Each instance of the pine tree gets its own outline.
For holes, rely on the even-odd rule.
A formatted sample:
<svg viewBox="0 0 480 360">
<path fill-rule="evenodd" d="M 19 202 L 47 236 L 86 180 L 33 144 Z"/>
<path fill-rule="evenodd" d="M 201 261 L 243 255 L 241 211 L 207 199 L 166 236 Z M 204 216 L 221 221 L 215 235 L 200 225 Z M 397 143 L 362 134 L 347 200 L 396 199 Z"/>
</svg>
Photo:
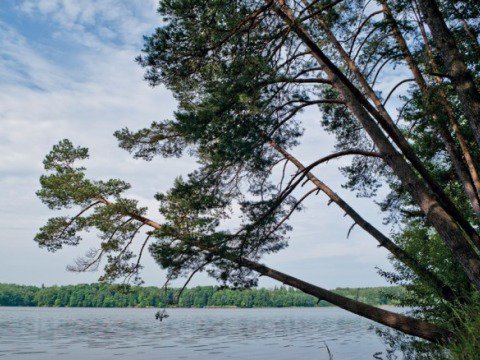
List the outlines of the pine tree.
<svg viewBox="0 0 480 360">
<path fill-rule="evenodd" d="M 87 150 L 64 140 L 55 147 L 43 163 L 49 174 L 42 176 L 39 197 L 51 208 L 81 207 L 78 216 L 52 218 L 36 237 L 37 242 L 51 250 L 79 243 L 82 230 L 98 229 L 102 246 L 79 261 L 73 270 L 84 271 L 96 266 L 107 257 L 104 280 L 137 277 L 145 247 L 172 279 L 187 276 L 187 283 L 196 272 L 205 271 L 225 285 L 247 288 L 256 285 L 258 274 L 267 276 L 402 332 L 438 343 L 449 342 L 462 327 L 449 316 L 457 306 L 473 307 L 477 302 L 480 285 L 480 238 L 477 230 L 480 213 L 480 182 L 478 174 L 480 97 L 478 93 L 478 2 L 472 1 L 455 2 L 430 0 L 378 1 L 374 3 L 359 1 L 284 1 L 213 1 L 161 0 L 159 10 L 164 22 L 146 39 L 143 54 L 136 59 L 146 69 L 145 78 L 152 86 L 165 85 L 180 102 L 173 119 L 155 122 L 148 128 L 134 131 L 124 128 L 115 133 L 120 145 L 138 158 L 150 160 L 155 156 L 178 157 L 187 152 L 198 158 L 199 168 L 184 179 L 178 178 L 168 192 L 156 194 L 164 221 L 161 225 L 145 217 L 146 210 L 122 195 L 130 185 L 120 180 L 90 181 L 75 161 L 87 159 Z M 260 264 L 263 255 L 280 251 L 288 244 L 289 218 L 308 196 L 323 192 L 364 230 L 389 251 L 398 271 L 394 274 L 382 273 L 392 281 L 410 284 L 411 304 L 419 308 L 410 317 L 392 313 L 338 295 Z M 375 197 L 380 186 L 388 186 L 390 193 L 380 205 L 390 223 L 402 225 L 391 238 L 374 227 L 313 173 L 323 162 L 345 156 L 353 156 L 352 164 L 342 169 L 347 181 L 345 186 L 362 196 Z M 306 166 L 291 151 L 302 139 L 303 132 L 299 112 L 308 107 L 318 107 L 322 126 L 337 137 L 337 151 Z M 380 93 L 377 82 L 396 70 L 403 78 L 387 93 Z M 151 227 L 137 257 L 129 248 L 143 226 Z M 231 216 L 239 216 L 231 209 L 240 208 L 241 227 L 227 230 L 223 225 Z M 389 101 L 401 91 L 401 105 L 397 110 Z M 281 166 L 284 176 L 279 180 L 271 176 L 273 168 Z M 312 188 L 301 195 L 301 186 L 308 183 Z"/>
</svg>

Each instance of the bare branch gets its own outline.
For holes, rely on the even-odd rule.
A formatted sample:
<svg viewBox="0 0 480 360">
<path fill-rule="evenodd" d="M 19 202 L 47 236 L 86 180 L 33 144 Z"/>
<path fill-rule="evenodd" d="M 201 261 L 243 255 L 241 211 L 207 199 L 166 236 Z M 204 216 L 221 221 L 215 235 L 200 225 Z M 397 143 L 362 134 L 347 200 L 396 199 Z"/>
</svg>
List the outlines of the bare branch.
<svg viewBox="0 0 480 360">
<path fill-rule="evenodd" d="M 290 218 L 293 213 L 308 196 L 315 192 L 317 192 L 318 194 L 319 189 L 315 187 L 309 191 L 304 195 L 294 204 L 289 212 L 275 227 L 275 228 L 270 231 L 267 235 L 267 237 L 268 237 L 274 233 L 282 224 Z"/>
<path fill-rule="evenodd" d="M 192 272 L 187 280 L 177 294 L 174 301 L 175 304 L 178 304 L 179 299 L 185 289 L 190 282 L 193 278 L 196 273 L 200 271 L 206 266 L 212 262 L 213 261 L 209 261 L 204 263 L 198 267 Z"/>
<path fill-rule="evenodd" d="M 396 85 L 394 87 L 390 92 L 383 103 L 384 107 L 386 103 L 387 103 L 391 96 L 398 87 L 405 83 L 415 81 L 415 79 L 405 79 L 401 81 Z"/>
<path fill-rule="evenodd" d="M 91 208 L 100 203 L 100 201 L 96 201 L 94 202 L 83 209 L 77 214 L 73 217 L 72 217 L 65 227 L 63 229 L 56 239 L 61 239 L 66 230 L 72 225 L 74 221 Z"/>
<path fill-rule="evenodd" d="M 360 25 L 354 35 L 351 45 L 351 49 L 349 55 L 352 53 L 355 42 L 357 38 L 360 34 L 363 28 L 367 23 L 370 19 L 376 15 L 383 13 L 383 10 L 379 10 L 372 13 L 368 16 L 365 19 Z"/>
<path fill-rule="evenodd" d="M 330 154 L 317 160 L 306 167 L 302 170 L 300 170 L 296 173 L 294 177 L 299 176 L 297 175 L 302 174 L 301 178 L 305 177 L 307 173 L 311 171 L 312 169 L 320 164 L 339 157 L 351 155 L 360 155 L 369 157 L 382 158 L 382 156 L 380 153 L 368 151 L 360 149 L 351 149 L 349 150 L 345 150 Z"/>
<path fill-rule="evenodd" d="M 349 238 L 350 234 L 353 229 L 355 225 L 357 225 L 356 221 L 355 223 L 352 224 L 348 231 L 347 235 L 347 239 Z"/>
<path fill-rule="evenodd" d="M 400 55 L 396 54 L 388 58 L 381 64 L 376 73 L 373 79 L 371 86 L 373 88 L 379 75 L 380 75 L 381 71 L 385 65 L 386 66 L 391 60 L 393 60 L 399 56 Z M 375 68 L 376 65 L 375 65 L 368 74 L 367 77 L 368 78 L 371 74 L 371 73 Z"/>
</svg>

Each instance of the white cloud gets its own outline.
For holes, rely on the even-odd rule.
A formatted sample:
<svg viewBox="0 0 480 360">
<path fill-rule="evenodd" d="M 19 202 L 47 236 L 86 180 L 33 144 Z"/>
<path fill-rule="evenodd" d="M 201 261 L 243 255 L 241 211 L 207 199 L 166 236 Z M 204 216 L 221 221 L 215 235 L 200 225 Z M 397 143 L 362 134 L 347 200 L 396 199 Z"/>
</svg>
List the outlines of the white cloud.
<svg viewBox="0 0 480 360">
<path fill-rule="evenodd" d="M 106 0 L 99 1 L 81 0 L 25 0 L 18 6 L 21 11 L 31 16 L 41 16 L 56 23 L 69 33 L 62 32 L 62 36 L 71 36 L 85 45 L 92 46 L 98 46 L 102 41 L 115 39 L 127 44 L 138 43 L 142 35 L 147 33 L 159 19 L 156 15 L 156 9 L 158 2 L 154 0 L 145 1 L 139 0 L 128 1 Z"/>
<path fill-rule="evenodd" d="M 3 81 L 0 85 L 0 194 L 2 199 L 0 247 L 5 251 L 0 251 L 0 282 L 64 283 L 82 281 L 94 281 L 99 274 L 87 274 L 79 276 L 65 272 L 65 266 L 76 256 L 81 255 L 83 249 L 69 249 L 53 255 L 38 249 L 33 240 L 34 233 L 52 213 L 39 202 L 34 193 L 38 186 L 38 179 L 42 171 L 42 160 L 53 144 L 64 138 L 70 138 L 75 144 L 90 147 L 91 158 L 87 163 L 90 176 L 98 178 L 116 177 L 125 179 L 133 184 L 132 195 L 150 208 L 153 216 L 157 206 L 151 198 L 156 191 L 165 190 L 170 186 L 174 177 L 191 169 L 194 163 L 188 158 L 181 162 L 171 160 L 148 163 L 132 160 L 128 154 L 118 148 L 112 133 L 122 127 L 140 128 L 148 125 L 151 121 L 170 116 L 176 104 L 170 93 L 163 89 L 150 89 L 142 79 L 142 70 L 132 61 L 139 50 L 130 45 L 121 46 L 108 42 L 98 42 L 101 46 L 94 49 L 81 48 L 75 56 L 75 69 L 61 61 L 62 56 L 57 56 L 54 61 L 47 53 L 63 51 L 54 47 L 53 43 L 45 40 L 40 51 L 35 41 L 22 35 L 17 30 L 1 23 L 0 75 Z M 150 283 L 160 283 L 162 277 L 158 275 L 158 268 L 150 262 Z M 46 1 L 39 10 L 46 12 L 61 10 Z M 87 21 L 89 15 L 84 11 L 78 18 Z M 75 16 L 73 10 L 69 10 L 71 16 Z M 11 268 L 17 269 L 13 274 Z"/>
</svg>

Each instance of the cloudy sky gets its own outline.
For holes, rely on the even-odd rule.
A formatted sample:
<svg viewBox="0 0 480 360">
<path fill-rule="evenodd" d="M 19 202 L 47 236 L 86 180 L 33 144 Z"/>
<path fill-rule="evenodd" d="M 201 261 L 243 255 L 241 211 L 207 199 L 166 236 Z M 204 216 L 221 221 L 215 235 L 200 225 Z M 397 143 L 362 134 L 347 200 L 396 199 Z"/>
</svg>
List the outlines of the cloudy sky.
<svg viewBox="0 0 480 360">
<path fill-rule="evenodd" d="M 105 0 L 99 1 L 77 0 L 1 0 L 0 5 L 0 169 L 0 282 L 38 285 L 71 284 L 96 281 L 100 273 L 74 274 L 64 268 L 89 248 L 95 246 L 95 236 L 87 237 L 81 246 L 51 253 L 39 248 L 33 240 L 36 231 L 52 214 L 35 196 L 44 156 L 56 142 L 67 137 L 78 145 L 89 147 L 91 158 L 86 164 L 89 176 L 96 178 L 122 178 L 133 184 L 129 195 L 150 208 L 150 216 L 155 217 L 156 204 L 152 197 L 156 192 L 168 189 L 175 177 L 187 173 L 195 167 L 195 160 L 187 158 L 171 160 L 157 159 L 149 163 L 132 159 L 129 154 L 119 149 L 112 134 L 117 129 L 128 126 L 133 129 L 144 127 L 153 121 L 170 117 L 177 104 L 166 89 L 149 87 L 142 79 L 142 70 L 134 61 L 142 46 L 142 35 L 150 33 L 159 22 L 155 0 Z M 385 251 L 376 247 L 376 242 L 357 227 L 347 240 L 346 234 L 352 222 L 334 205 L 327 207 L 325 196 L 309 198 L 306 211 L 295 214 L 292 223 L 294 227 L 289 248 L 264 260 L 268 265 L 324 287 L 385 285 L 384 281 L 377 275 L 375 267 L 389 269 Z M 332 152 L 333 140 L 319 128 L 319 112 L 313 111 L 302 114 L 308 134 L 301 145 L 292 152 L 306 163 Z M 341 188 L 342 178 L 336 168 L 341 162 L 332 162 L 318 169 L 316 174 L 345 198 L 371 222 L 381 227 L 382 215 L 369 200 L 356 199 L 355 195 Z M 143 276 L 148 285 L 163 284 L 164 273 L 150 260 L 146 260 Z M 211 280 L 200 274 L 191 284 L 212 284 Z M 261 285 L 269 287 L 276 285 L 274 281 L 262 280 Z"/>
</svg>

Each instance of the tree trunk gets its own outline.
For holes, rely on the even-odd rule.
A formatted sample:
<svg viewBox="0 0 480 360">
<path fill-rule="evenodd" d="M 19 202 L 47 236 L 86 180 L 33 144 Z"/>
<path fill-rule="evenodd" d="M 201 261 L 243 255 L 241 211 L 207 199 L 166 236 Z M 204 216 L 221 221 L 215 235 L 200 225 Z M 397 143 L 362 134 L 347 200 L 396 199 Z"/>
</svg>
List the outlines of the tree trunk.
<svg viewBox="0 0 480 360">
<path fill-rule="evenodd" d="M 449 131 L 447 126 L 449 114 L 451 109 L 448 103 L 441 97 L 439 98 L 435 97 L 425 80 L 419 68 L 412 55 L 404 38 L 388 5 L 386 0 L 380 0 L 383 8 L 386 19 L 393 31 L 393 34 L 397 44 L 402 52 L 405 59 L 421 92 L 425 105 L 431 113 L 432 118 L 442 140 L 451 159 L 458 178 L 462 184 L 465 193 L 470 202 L 475 214 L 480 217 L 480 200 L 468 168 L 461 156 L 456 144 Z M 477 248 L 480 249 L 480 242 L 474 241 Z"/>
<path fill-rule="evenodd" d="M 433 41 L 440 54 L 445 68 L 455 90 L 463 107 L 464 114 L 468 120 L 478 145 L 480 146 L 480 94 L 473 77 L 464 61 L 463 57 L 458 48 L 453 35 L 447 26 L 444 20 L 437 3 L 435 0 L 419 0 L 418 3 L 423 16 L 430 29 Z"/>
<path fill-rule="evenodd" d="M 392 139 L 411 164 L 415 168 L 438 198 L 445 208 L 464 230 L 475 244 L 480 244 L 480 237 L 476 231 L 458 210 L 443 190 L 432 177 L 416 155 L 408 142 L 398 128 L 378 97 L 356 65 L 328 27 L 324 20 L 318 14 L 315 17 L 331 42 L 347 64 L 348 68 L 352 71 L 356 78 L 371 101 L 375 104 L 374 108 L 367 99 L 363 95 L 327 58 L 326 60 L 331 63 L 331 68 L 335 68 L 335 75 L 340 78 L 349 90 L 355 95 L 357 99 L 374 118 L 382 128 Z M 280 5 L 284 2 L 279 1 Z"/>
<path fill-rule="evenodd" d="M 444 89 L 440 89 L 441 100 L 445 104 L 444 106 L 448 113 L 449 120 L 459 144 L 470 174 L 478 196 L 480 197 L 480 177 L 477 168 L 467 144 L 467 142 L 462 133 L 459 125 L 456 119 L 454 111 L 449 102 L 448 97 Z M 423 22 L 422 23 L 419 19 L 418 24 L 426 47 L 426 51 L 429 58 L 431 67 L 434 72 L 438 73 L 440 72 L 430 47 L 428 39 Z M 438 85 L 442 86 L 443 81 L 439 76 L 435 76 L 435 79 Z"/>
<path fill-rule="evenodd" d="M 326 301 L 350 312 L 371 320 L 409 335 L 416 336 L 434 343 L 446 344 L 453 339 L 453 334 L 447 330 L 421 320 L 416 319 L 403 315 L 369 305 L 334 293 L 325 289 L 306 282 L 268 267 L 262 264 L 243 258 L 230 259 L 242 266 L 249 268 L 263 275 L 271 278 L 316 297 L 320 300 Z"/>
<path fill-rule="evenodd" d="M 480 289 L 480 258 L 474 250 L 465 234 L 450 214 L 452 209 L 446 208 L 433 196 L 425 185 L 418 178 L 404 158 L 398 153 L 385 135 L 373 120 L 358 99 L 356 95 L 345 82 L 349 82 L 336 66 L 329 60 L 301 25 L 299 25 L 289 8 L 284 5 L 283 0 L 279 0 L 280 6 L 273 6 L 274 11 L 285 21 L 312 52 L 313 56 L 324 70 L 332 84 L 340 93 L 350 110 L 361 123 L 383 156 L 385 161 L 399 178 L 404 186 L 443 239 L 455 258 L 459 261 L 471 283 Z"/>
</svg>

